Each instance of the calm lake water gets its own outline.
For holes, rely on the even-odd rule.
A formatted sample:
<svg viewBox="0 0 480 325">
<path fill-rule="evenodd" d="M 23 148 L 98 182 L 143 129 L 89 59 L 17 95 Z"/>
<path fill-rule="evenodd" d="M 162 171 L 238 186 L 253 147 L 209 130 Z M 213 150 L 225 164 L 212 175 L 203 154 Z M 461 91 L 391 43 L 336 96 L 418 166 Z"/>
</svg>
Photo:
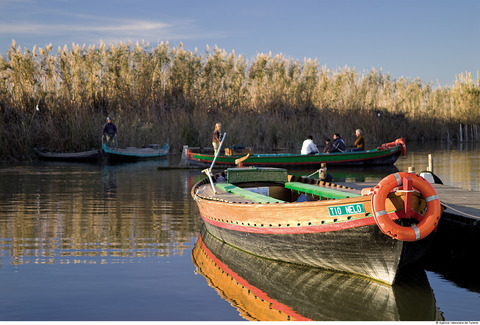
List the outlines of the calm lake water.
<svg viewBox="0 0 480 325">
<path fill-rule="evenodd" d="M 453 275 L 418 268 L 404 275 L 394 287 L 380 285 L 375 282 L 326 271 L 288 265 L 259 259 L 221 244 L 206 235 L 200 236 L 202 223 L 196 206 L 190 195 L 191 186 L 202 177 L 200 170 L 157 169 L 178 163 L 179 157 L 173 156 L 166 160 L 114 165 L 38 162 L 0 167 L 0 321 L 65 320 L 74 321 L 103 320 L 198 321 L 262 319 L 282 319 L 291 315 L 318 320 L 423 320 L 480 321 L 480 281 L 474 277 L 468 281 L 456 281 L 462 274 Z M 395 168 L 353 169 L 328 169 L 337 181 L 378 181 L 396 169 L 403 171 L 414 165 L 417 171 L 426 170 L 429 153 L 433 156 L 435 173 L 445 184 L 478 191 L 480 186 L 480 146 L 470 143 L 466 145 L 407 144 L 407 156 L 399 159 Z M 478 260 L 480 254 L 471 258 Z"/>
</svg>

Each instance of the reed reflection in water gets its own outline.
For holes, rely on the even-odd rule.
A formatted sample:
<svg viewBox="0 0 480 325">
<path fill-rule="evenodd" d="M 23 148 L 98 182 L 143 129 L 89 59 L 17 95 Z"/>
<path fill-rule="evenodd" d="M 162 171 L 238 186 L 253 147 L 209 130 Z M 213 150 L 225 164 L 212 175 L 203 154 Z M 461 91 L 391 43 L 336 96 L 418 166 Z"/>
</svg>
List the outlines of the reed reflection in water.
<svg viewBox="0 0 480 325">
<path fill-rule="evenodd" d="M 80 165 L 68 163 L 52 163 L 33 166 L 2 169 L 0 200 L 0 232 L 2 247 L 8 248 L 12 264 L 33 263 L 69 263 L 95 256 L 104 258 L 90 262 L 97 263 L 105 263 L 113 259 L 176 254 L 182 254 L 190 248 L 189 244 L 195 235 L 196 223 L 189 218 L 184 217 L 184 213 L 191 213 L 192 206 L 189 199 L 189 184 L 185 182 L 183 188 L 171 188 L 171 191 L 164 191 L 165 183 L 178 183 L 178 177 L 174 182 L 172 178 L 179 176 L 174 173 L 158 171 L 159 161 L 136 164 L 112 165 Z"/>
</svg>

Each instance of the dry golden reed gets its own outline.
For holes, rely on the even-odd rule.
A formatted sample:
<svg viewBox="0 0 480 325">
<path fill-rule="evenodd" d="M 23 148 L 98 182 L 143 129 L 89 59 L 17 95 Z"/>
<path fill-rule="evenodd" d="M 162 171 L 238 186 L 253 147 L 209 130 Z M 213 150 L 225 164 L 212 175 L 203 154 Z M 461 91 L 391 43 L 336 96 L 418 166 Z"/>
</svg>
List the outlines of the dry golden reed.
<svg viewBox="0 0 480 325">
<path fill-rule="evenodd" d="M 112 116 L 119 129 L 119 145 L 124 146 L 138 146 L 148 143 L 170 142 L 173 151 L 179 151 L 184 143 L 193 146 L 209 146 L 214 124 L 220 120 L 228 134 L 226 145 L 240 144 L 262 150 L 285 148 L 297 150 L 306 135 L 312 134 L 319 144 L 322 138 L 339 131 L 349 143 L 354 141 L 354 129 L 360 128 L 365 131 L 368 147 L 397 138 L 446 140 L 475 138 L 480 116 L 480 79 L 467 72 L 459 75 L 451 86 L 426 84 L 418 79 L 392 79 L 390 75 L 374 69 L 359 73 L 353 68 L 346 67 L 330 70 L 313 59 L 295 60 L 280 55 L 260 54 L 248 61 L 244 56 L 217 48 L 206 48 L 204 53 L 184 49 L 182 44 L 172 49 L 167 41 L 152 47 L 147 43 L 125 43 L 82 46 L 75 44 L 58 48 L 54 54 L 51 44 L 44 48 L 22 49 L 13 41 L 6 55 L 0 57 L 0 160 L 13 159 L 25 159 L 31 156 L 33 147 L 43 147 L 59 151 L 77 151 L 100 147 L 101 130 L 107 116 Z"/>
</svg>

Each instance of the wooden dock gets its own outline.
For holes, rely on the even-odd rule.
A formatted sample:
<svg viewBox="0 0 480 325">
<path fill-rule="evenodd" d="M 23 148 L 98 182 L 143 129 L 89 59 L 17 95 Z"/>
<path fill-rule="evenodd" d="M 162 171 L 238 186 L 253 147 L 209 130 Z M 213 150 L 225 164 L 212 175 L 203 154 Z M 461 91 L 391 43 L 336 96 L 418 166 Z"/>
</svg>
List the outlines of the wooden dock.
<svg viewBox="0 0 480 325">
<path fill-rule="evenodd" d="M 442 184 L 431 184 L 436 190 L 442 204 L 447 208 L 444 213 L 446 217 L 455 217 L 453 216 L 470 219 L 470 222 L 475 222 L 480 221 L 480 192 L 468 190 L 456 187 L 447 186 Z M 363 188 L 370 187 L 374 187 L 378 183 L 370 182 L 350 182 L 346 183 L 342 182 L 335 182 L 335 184 L 352 188 L 359 191 Z"/>
<path fill-rule="evenodd" d="M 460 217 L 471 218 L 475 222 L 480 220 L 480 192 L 476 191 L 466 190 L 461 188 L 448 186 L 439 184 L 433 184 L 433 186 L 437 192 L 441 202 L 448 208 L 444 211 L 446 215 L 455 215 Z"/>
</svg>

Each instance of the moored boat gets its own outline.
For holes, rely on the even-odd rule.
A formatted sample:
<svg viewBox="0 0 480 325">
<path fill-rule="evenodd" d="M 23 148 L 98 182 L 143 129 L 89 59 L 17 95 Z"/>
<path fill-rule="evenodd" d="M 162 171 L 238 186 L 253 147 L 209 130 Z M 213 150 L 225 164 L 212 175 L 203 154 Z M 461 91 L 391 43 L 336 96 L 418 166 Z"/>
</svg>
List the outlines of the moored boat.
<svg viewBox="0 0 480 325">
<path fill-rule="evenodd" d="M 156 145 L 148 145 L 141 148 L 133 147 L 122 148 L 114 147 L 110 147 L 103 143 L 103 150 L 107 157 L 109 162 L 130 162 L 134 161 L 152 159 L 156 159 L 163 158 L 167 156 L 169 151 L 169 147 L 168 142 L 162 146 Z"/>
<path fill-rule="evenodd" d="M 243 166 L 274 167 L 291 167 L 320 166 L 323 162 L 330 166 L 369 166 L 392 165 L 397 161 L 399 157 L 406 154 L 406 146 L 403 139 L 398 139 L 393 142 L 383 144 L 375 149 L 364 151 L 351 151 L 331 153 L 321 153 L 306 155 L 291 153 L 265 154 L 250 154 L 248 158 L 243 162 Z M 210 166 L 215 158 L 212 154 L 199 153 L 189 149 L 187 154 L 189 164 Z M 235 161 L 242 156 L 235 153 L 231 155 L 220 155 L 216 157 L 215 165 L 220 166 L 236 166 Z"/>
<path fill-rule="evenodd" d="M 101 150 L 97 149 L 79 152 L 55 152 L 47 151 L 38 148 L 34 148 L 35 151 L 38 157 L 43 160 L 59 161 L 78 162 L 96 162 L 102 158 L 102 154 Z"/>
<path fill-rule="evenodd" d="M 441 213 L 440 202 L 431 184 L 417 174 L 400 172 L 387 176 L 375 187 L 362 192 L 349 188 L 337 188 L 328 183 L 320 182 L 313 184 L 303 178 L 288 176 L 286 169 L 245 167 L 227 169 L 227 171 L 202 180 L 193 186 L 191 194 L 197 204 L 202 218 L 209 233 L 223 241 L 244 251 L 266 258 L 362 275 L 389 284 L 393 283 L 399 269 L 420 259 L 428 249 Z"/>
</svg>

